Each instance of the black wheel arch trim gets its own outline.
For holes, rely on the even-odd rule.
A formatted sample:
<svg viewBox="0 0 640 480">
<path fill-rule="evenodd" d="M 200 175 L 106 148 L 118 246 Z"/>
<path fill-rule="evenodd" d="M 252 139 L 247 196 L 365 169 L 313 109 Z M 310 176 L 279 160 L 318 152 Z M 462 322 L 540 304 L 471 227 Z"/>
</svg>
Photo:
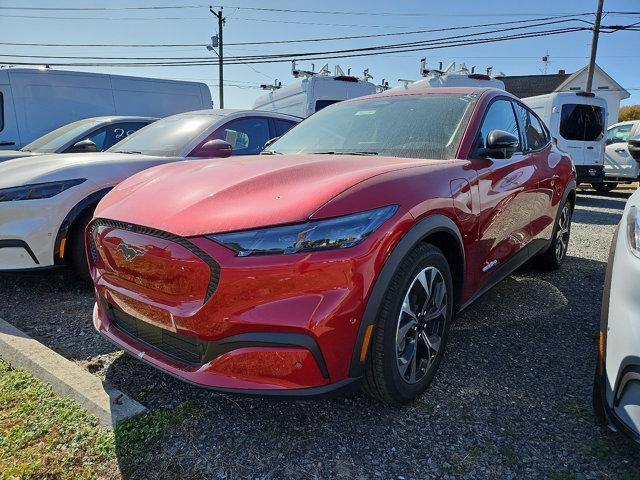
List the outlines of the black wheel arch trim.
<svg viewBox="0 0 640 480">
<path fill-rule="evenodd" d="M 34 262 L 35 264 L 39 265 L 40 263 L 30 246 L 23 240 L 15 239 L 4 239 L 0 241 L 0 248 L 21 248 L 25 250 Z"/>
<path fill-rule="evenodd" d="M 363 316 L 361 320 L 352 355 L 349 373 L 350 377 L 354 378 L 363 376 L 365 362 L 361 363 L 359 359 L 361 349 L 365 336 L 365 332 L 368 326 L 376 324 L 383 299 L 388 286 L 402 261 L 409 252 L 430 235 L 442 232 L 448 233 L 456 239 L 462 259 L 461 263 L 463 267 L 462 277 L 464 280 L 465 256 L 464 244 L 461 233 L 456 224 L 452 219 L 442 214 L 433 214 L 417 222 L 403 237 L 394 248 L 376 279 L 369 295 Z M 366 355 L 370 354 L 370 347 Z"/>
<path fill-rule="evenodd" d="M 113 187 L 108 187 L 97 191 L 89 195 L 79 202 L 68 212 L 61 225 L 56 236 L 54 247 L 54 264 L 59 264 L 64 263 L 60 256 L 60 249 L 63 238 L 66 238 L 72 225 L 85 211 L 98 203 Z"/>
</svg>

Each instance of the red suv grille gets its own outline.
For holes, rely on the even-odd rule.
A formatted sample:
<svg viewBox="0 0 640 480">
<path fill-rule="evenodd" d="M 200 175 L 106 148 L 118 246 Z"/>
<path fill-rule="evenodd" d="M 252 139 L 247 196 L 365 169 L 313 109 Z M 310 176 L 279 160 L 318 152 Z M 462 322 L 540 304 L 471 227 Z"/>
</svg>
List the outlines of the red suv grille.
<svg viewBox="0 0 640 480">
<path fill-rule="evenodd" d="M 209 278 L 206 287 L 206 292 L 201 291 L 200 295 L 204 294 L 205 303 L 213 294 L 218 286 L 220 275 L 220 267 L 218 263 L 200 249 L 185 238 L 163 231 L 142 226 L 106 219 L 95 219 L 90 224 L 87 230 L 89 254 L 94 265 L 98 265 L 101 260 L 106 260 L 100 258 L 101 253 L 101 249 L 96 243 L 96 239 L 102 235 L 103 229 L 107 228 L 113 231 L 122 231 L 124 236 L 129 232 L 141 236 L 156 238 L 155 242 L 162 241 L 170 242 L 189 251 L 209 267 Z M 152 266 L 162 269 L 180 268 L 176 262 L 172 263 L 171 262 L 162 264 L 157 262 Z M 200 270 L 206 267 L 203 264 Z M 100 243 L 101 247 L 107 246 Z M 98 242 L 103 242 L 99 238 Z M 122 274 L 127 274 L 123 270 Z"/>
</svg>

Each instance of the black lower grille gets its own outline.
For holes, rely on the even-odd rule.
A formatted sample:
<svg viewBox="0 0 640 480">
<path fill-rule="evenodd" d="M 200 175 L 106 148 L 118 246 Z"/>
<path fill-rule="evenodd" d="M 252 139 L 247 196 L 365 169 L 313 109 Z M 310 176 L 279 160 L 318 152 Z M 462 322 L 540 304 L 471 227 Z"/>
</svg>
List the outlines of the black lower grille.
<svg viewBox="0 0 640 480">
<path fill-rule="evenodd" d="M 108 316 L 113 326 L 117 329 L 136 340 L 150 346 L 154 349 L 167 356 L 182 362 L 194 365 L 203 365 L 203 356 L 206 350 L 207 343 L 188 336 L 178 334 L 150 324 L 134 317 L 110 305 L 107 305 Z"/>
</svg>

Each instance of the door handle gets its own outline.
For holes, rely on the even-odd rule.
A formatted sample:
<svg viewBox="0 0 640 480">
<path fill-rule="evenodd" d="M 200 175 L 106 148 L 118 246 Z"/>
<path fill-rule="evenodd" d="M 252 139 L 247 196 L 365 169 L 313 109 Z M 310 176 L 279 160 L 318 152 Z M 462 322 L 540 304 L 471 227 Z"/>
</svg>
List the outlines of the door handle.
<svg viewBox="0 0 640 480">
<path fill-rule="evenodd" d="M 0 146 L 14 146 L 16 144 L 15 142 L 7 141 L 5 142 L 0 142 Z"/>
<path fill-rule="evenodd" d="M 592 150 L 595 148 L 592 146 L 588 146 L 587 149 Z"/>
<path fill-rule="evenodd" d="M 620 148 L 613 150 L 618 153 L 622 153 L 626 151 L 624 150 L 626 149 Z"/>
</svg>

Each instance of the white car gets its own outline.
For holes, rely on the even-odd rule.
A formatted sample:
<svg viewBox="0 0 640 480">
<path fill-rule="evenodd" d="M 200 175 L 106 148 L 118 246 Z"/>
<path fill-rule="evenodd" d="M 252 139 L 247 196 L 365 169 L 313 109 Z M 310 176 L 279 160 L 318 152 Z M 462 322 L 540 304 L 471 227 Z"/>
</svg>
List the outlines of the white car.
<svg viewBox="0 0 640 480">
<path fill-rule="evenodd" d="M 299 122 L 299 118 L 277 113 L 240 110 L 203 110 L 174 115 L 160 120 L 134 133 L 105 152 L 98 153 L 43 155 L 31 158 L 19 158 L 0 163 L 0 271 L 31 270 L 71 263 L 80 275 L 87 279 L 88 273 L 84 240 L 84 230 L 98 202 L 109 190 L 129 176 L 156 165 L 190 159 L 258 154 L 267 141 L 280 135 Z"/>
<path fill-rule="evenodd" d="M 629 151 L 627 143 L 629 139 L 640 136 L 640 120 L 631 120 L 617 123 L 609 127 L 607 131 L 605 154 L 605 184 L 600 184 L 599 188 L 594 185 L 598 191 L 612 191 L 619 183 L 631 183 L 640 179 L 640 160 L 635 160 Z"/>
<path fill-rule="evenodd" d="M 104 116 L 83 119 L 63 126 L 40 137 L 18 150 L 0 150 L 0 162 L 15 158 L 26 157 L 55 153 L 81 153 L 105 151 L 131 134 L 157 120 L 157 118 L 151 117 L 117 116 Z"/>
<path fill-rule="evenodd" d="M 614 429 L 624 432 L 640 443 L 640 297 L 637 286 L 640 282 L 640 188 L 629 198 L 612 244 L 605 282 L 603 299 L 596 376 L 595 374 L 593 397 L 596 413 Z M 640 150 L 636 150 L 635 154 L 640 161 Z"/>
</svg>

